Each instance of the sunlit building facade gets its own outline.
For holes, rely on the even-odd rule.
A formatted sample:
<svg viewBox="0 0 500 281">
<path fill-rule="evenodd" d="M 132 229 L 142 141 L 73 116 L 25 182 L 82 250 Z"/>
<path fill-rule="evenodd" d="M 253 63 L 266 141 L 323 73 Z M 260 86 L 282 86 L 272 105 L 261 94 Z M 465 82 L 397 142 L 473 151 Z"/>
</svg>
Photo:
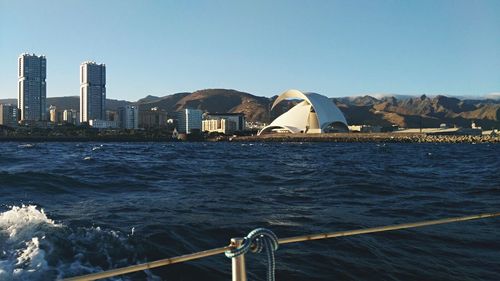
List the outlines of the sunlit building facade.
<svg viewBox="0 0 500 281">
<path fill-rule="evenodd" d="M 220 119 L 211 119 L 203 120 L 202 123 L 202 131 L 205 132 L 215 132 L 225 134 L 230 134 L 235 132 L 237 128 L 237 123 L 232 120 L 227 119 L 223 118 L 218 118 Z"/>
<path fill-rule="evenodd" d="M 106 120 L 106 66 L 103 64 L 98 64 L 94 62 L 83 62 L 80 67 L 80 121 L 83 123 L 94 119 L 101 120 Z"/>
<path fill-rule="evenodd" d="M 64 123 L 78 125 L 79 123 L 79 115 L 77 111 L 73 109 L 69 109 L 68 111 L 67 109 L 63 111 L 63 121 Z"/>
<path fill-rule="evenodd" d="M 243 113 L 207 113 L 206 115 L 206 119 L 209 120 L 219 119 L 223 119 L 234 122 L 235 126 L 234 131 L 242 131 L 246 130 L 246 121 L 245 114 Z"/>
<path fill-rule="evenodd" d="M 288 90 L 280 95 L 273 103 L 271 110 L 278 104 L 286 99 L 302 100 L 289 110 L 279 116 L 269 125 L 260 130 L 258 134 L 275 133 L 314 133 L 343 132 L 348 132 L 348 124 L 343 114 L 333 102 L 333 101 L 325 96 L 315 93 L 302 92 L 297 90 Z"/>
<path fill-rule="evenodd" d="M 202 119 L 203 111 L 198 109 L 183 109 L 177 113 L 178 129 L 177 127 L 179 133 L 184 133 L 189 134 L 197 131 L 201 133 L 202 125 Z"/>
</svg>

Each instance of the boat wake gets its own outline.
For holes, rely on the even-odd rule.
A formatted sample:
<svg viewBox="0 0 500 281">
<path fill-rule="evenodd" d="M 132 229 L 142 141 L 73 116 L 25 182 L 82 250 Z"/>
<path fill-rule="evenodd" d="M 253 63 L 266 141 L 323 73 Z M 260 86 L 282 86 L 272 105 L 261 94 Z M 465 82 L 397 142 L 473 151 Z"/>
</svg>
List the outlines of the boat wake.
<svg viewBox="0 0 500 281">
<path fill-rule="evenodd" d="M 12 206 L 8 211 L 0 213 L 0 281 L 15 280 L 30 280 L 37 281 L 54 280 L 101 271 L 109 269 L 137 263 L 145 261 L 137 258 L 137 252 L 131 237 L 116 231 L 105 231 L 98 227 L 72 229 L 47 217 L 44 211 L 33 205 Z M 146 276 L 142 273 L 143 278 L 152 281 L 161 280 L 147 271 Z M 110 279 L 111 280 L 132 280 L 127 277 Z"/>
</svg>

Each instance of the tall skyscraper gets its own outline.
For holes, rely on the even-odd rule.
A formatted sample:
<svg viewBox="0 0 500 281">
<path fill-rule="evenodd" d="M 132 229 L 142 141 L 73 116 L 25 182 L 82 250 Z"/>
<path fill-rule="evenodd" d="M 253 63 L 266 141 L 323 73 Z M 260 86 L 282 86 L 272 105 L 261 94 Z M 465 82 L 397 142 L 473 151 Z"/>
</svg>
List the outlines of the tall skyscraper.
<svg viewBox="0 0 500 281">
<path fill-rule="evenodd" d="M 34 54 L 21 54 L 18 59 L 18 107 L 20 111 L 20 121 L 41 121 L 46 120 L 46 60 L 45 56 L 37 56 Z"/>
<path fill-rule="evenodd" d="M 94 62 L 83 62 L 80 67 L 80 122 L 88 122 L 91 120 L 105 120 L 106 118 L 105 106 L 106 100 L 106 68 L 104 64 L 97 64 Z"/>
</svg>

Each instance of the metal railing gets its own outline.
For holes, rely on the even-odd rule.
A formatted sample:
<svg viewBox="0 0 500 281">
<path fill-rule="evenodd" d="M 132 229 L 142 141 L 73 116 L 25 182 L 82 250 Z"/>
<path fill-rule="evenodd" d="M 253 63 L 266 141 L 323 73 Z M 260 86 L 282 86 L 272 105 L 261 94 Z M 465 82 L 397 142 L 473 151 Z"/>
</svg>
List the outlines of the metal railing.
<svg viewBox="0 0 500 281">
<path fill-rule="evenodd" d="M 324 239 L 357 235 L 414 228 L 435 225 L 474 220 L 495 217 L 500 217 L 500 212 L 495 213 L 487 213 L 469 216 L 442 219 L 400 224 L 352 230 L 298 236 L 279 239 L 279 245 L 314 240 Z M 237 247 L 241 244 L 243 238 L 233 238 L 230 245 L 190 254 L 139 264 L 81 276 L 64 279 L 63 281 L 90 281 L 99 279 L 112 277 L 129 273 L 145 270 L 177 263 L 189 261 L 220 254 Z M 245 254 L 232 259 L 232 281 L 246 281 Z"/>
</svg>

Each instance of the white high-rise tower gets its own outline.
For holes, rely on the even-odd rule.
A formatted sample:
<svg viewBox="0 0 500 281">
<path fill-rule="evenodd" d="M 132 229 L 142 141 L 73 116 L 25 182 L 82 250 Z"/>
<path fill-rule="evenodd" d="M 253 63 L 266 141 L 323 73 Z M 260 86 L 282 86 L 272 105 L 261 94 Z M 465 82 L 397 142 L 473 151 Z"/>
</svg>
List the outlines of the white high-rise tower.
<svg viewBox="0 0 500 281">
<path fill-rule="evenodd" d="M 88 122 L 95 119 L 100 120 L 105 120 L 106 118 L 105 112 L 106 94 L 106 68 L 104 64 L 97 64 L 94 62 L 83 62 L 80 67 L 80 122 Z"/>
<path fill-rule="evenodd" d="M 45 56 L 37 56 L 34 54 L 21 54 L 18 59 L 18 107 L 20 111 L 20 121 L 41 121 L 46 120 L 46 60 Z"/>
</svg>

